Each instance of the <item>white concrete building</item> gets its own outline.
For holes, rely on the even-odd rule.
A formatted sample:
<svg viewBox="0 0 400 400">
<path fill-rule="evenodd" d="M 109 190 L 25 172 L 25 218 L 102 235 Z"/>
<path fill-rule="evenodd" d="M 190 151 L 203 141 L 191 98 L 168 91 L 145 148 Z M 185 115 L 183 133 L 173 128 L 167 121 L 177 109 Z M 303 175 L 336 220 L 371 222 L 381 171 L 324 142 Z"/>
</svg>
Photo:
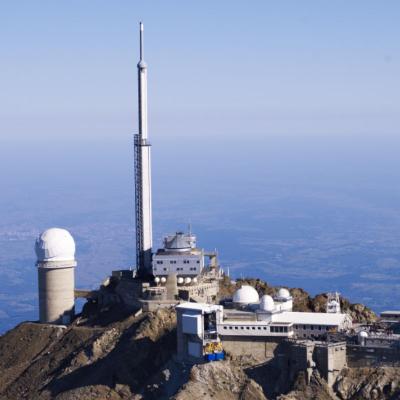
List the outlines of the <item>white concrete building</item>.
<svg viewBox="0 0 400 400">
<path fill-rule="evenodd" d="M 196 247 L 196 236 L 190 233 L 186 234 L 182 232 L 177 232 L 176 234 L 168 236 L 164 238 L 164 247 L 158 250 L 153 256 L 152 266 L 153 270 L 153 275 L 161 280 L 163 277 L 167 277 L 171 274 L 177 274 L 179 284 L 197 283 L 197 276 L 202 274 L 206 267 L 216 267 L 216 252 L 206 252 L 202 249 Z M 211 261 L 207 265 L 207 258 Z"/>
<path fill-rule="evenodd" d="M 219 305 L 192 303 L 185 303 L 176 307 L 177 317 L 177 343 L 178 353 L 182 358 L 193 359 L 198 359 L 203 357 L 206 353 L 208 348 L 212 351 L 220 348 L 220 340 L 217 333 L 217 327 L 222 321 L 222 315 L 223 307 Z"/>
<path fill-rule="evenodd" d="M 180 351 L 182 357 L 201 357 L 208 353 L 210 339 L 216 347 L 220 342 L 223 348 L 225 342 L 232 346 L 237 346 L 243 341 L 244 345 L 250 341 L 272 341 L 286 338 L 309 339 L 317 339 L 329 332 L 346 332 L 353 326 L 351 319 L 347 314 L 333 313 L 292 312 L 292 299 L 287 289 L 280 290 L 274 300 L 271 296 L 265 295 L 259 300 L 257 291 L 250 286 L 244 285 L 234 293 L 232 304 L 233 308 L 206 304 L 192 303 L 186 303 L 177 307 L 178 325 L 178 355 Z M 213 331 L 207 330 L 203 324 L 205 314 L 208 321 L 214 321 Z M 196 330 L 187 328 L 190 320 L 196 320 Z M 199 351 L 201 343 L 203 351 Z M 196 347 L 196 351 L 192 350 Z"/>
</svg>

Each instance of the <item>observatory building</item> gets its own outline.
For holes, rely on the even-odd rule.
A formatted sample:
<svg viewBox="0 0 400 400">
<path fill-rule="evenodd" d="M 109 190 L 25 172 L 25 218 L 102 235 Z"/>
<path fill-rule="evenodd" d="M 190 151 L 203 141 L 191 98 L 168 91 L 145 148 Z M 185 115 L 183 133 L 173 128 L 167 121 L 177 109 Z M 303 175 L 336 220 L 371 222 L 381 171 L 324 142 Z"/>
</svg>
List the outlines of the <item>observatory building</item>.
<svg viewBox="0 0 400 400">
<path fill-rule="evenodd" d="M 216 348 L 229 350 L 230 354 L 239 355 L 246 354 L 245 346 L 250 346 L 254 352 L 265 353 L 266 343 L 276 343 L 284 339 L 316 340 L 323 335 L 332 332 L 345 332 L 352 328 L 352 319 L 346 314 L 328 312 L 324 313 L 306 312 L 296 312 L 292 311 L 293 304 L 292 297 L 287 289 L 281 287 L 276 296 L 263 295 L 260 299 L 257 291 L 252 286 L 244 285 L 233 294 L 232 301 L 221 305 L 217 305 L 194 303 L 185 303 L 177 306 L 177 325 L 178 354 L 182 359 L 197 360 L 202 359 L 212 350 Z"/>
<path fill-rule="evenodd" d="M 41 323 L 64 324 L 68 324 L 72 319 L 74 315 L 74 270 L 77 264 L 75 260 L 75 241 L 67 230 L 58 228 L 52 228 L 43 232 L 36 241 L 35 246 L 35 250 L 37 258 L 39 297 L 39 319 Z"/>
<path fill-rule="evenodd" d="M 164 247 L 158 250 L 153 256 L 153 273 L 157 283 L 163 278 L 167 279 L 170 274 L 176 274 L 178 279 L 178 284 L 196 282 L 198 281 L 198 277 L 205 272 L 208 266 L 208 270 L 216 268 L 217 258 L 216 252 L 206 252 L 202 249 L 196 247 L 196 236 L 190 232 L 186 234 L 182 232 L 178 232 L 175 234 L 164 237 Z M 206 257 L 209 257 L 209 263 L 206 262 Z"/>
<path fill-rule="evenodd" d="M 69 324 L 74 315 L 74 298 L 84 297 L 89 301 L 96 302 L 99 306 L 117 304 L 134 309 L 141 308 L 149 310 L 178 304 L 182 300 L 190 300 L 206 302 L 215 301 L 219 290 L 219 281 L 221 274 L 218 265 L 216 252 L 208 252 L 196 247 L 196 236 L 191 233 L 187 234 L 180 232 L 165 238 L 163 247 L 153 254 L 152 245 L 152 201 L 151 178 L 151 147 L 148 136 L 147 75 L 147 65 L 144 60 L 143 25 L 140 22 L 140 58 L 137 65 L 138 81 L 138 133 L 134 135 L 135 201 L 136 268 L 113 271 L 111 276 L 105 280 L 98 290 L 74 290 L 75 244 L 70 234 L 63 229 L 53 228 L 42 233 L 36 242 L 36 246 L 39 286 L 40 322 Z M 111 291 L 107 289 L 109 282 L 114 289 Z"/>
</svg>

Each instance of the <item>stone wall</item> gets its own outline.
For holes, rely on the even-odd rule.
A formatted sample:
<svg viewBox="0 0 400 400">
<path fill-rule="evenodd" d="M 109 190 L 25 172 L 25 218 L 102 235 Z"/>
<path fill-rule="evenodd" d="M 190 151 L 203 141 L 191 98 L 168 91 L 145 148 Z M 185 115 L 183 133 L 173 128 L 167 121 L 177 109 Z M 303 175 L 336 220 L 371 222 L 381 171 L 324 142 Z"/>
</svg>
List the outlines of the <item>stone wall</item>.
<svg viewBox="0 0 400 400">
<path fill-rule="evenodd" d="M 258 362 L 263 363 L 270 360 L 275 357 L 275 352 L 278 346 L 283 341 L 278 338 L 276 339 L 249 337 L 225 336 L 221 336 L 222 345 L 225 352 L 235 357 L 239 357 L 248 356 Z"/>
<path fill-rule="evenodd" d="M 320 373 L 322 377 L 326 380 L 329 386 L 332 386 L 340 372 L 347 365 L 346 348 L 346 342 L 340 342 L 338 343 L 316 343 L 313 357 L 315 361 L 316 367 Z"/>
<path fill-rule="evenodd" d="M 400 366 L 400 349 L 393 347 L 377 347 L 354 345 L 347 345 L 347 361 L 349 367 L 360 367 L 383 366 Z"/>
</svg>

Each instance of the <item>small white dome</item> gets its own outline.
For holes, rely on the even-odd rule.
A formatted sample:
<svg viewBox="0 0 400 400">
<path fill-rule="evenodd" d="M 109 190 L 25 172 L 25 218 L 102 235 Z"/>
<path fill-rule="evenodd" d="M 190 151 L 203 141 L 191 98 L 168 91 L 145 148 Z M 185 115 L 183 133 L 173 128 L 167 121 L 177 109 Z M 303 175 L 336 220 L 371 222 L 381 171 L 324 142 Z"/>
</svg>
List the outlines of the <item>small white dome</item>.
<svg viewBox="0 0 400 400">
<path fill-rule="evenodd" d="M 360 339 L 361 338 L 366 338 L 368 337 L 368 333 L 365 331 L 360 331 L 358 335 Z"/>
<path fill-rule="evenodd" d="M 286 298 L 286 299 L 290 297 L 291 297 L 290 294 L 289 290 L 285 288 L 280 288 L 278 292 L 278 293 L 277 297 L 282 298 Z"/>
<path fill-rule="evenodd" d="M 42 233 L 36 241 L 35 246 L 35 250 L 38 262 L 59 261 L 73 261 L 75 258 L 75 242 L 71 235 L 67 230 L 58 228 L 50 228 Z"/>
<path fill-rule="evenodd" d="M 276 308 L 275 307 L 274 301 L 272 297 L 268 295 L 263 295 L 260 302 L 260 310 L 267 311 L 272 311 Z"/>
<path fill-rule="evenodd" d="M 233 301 L 234 303 L 243 304 L 247 304 L 258 303 L 259 301 L 259 296 L 256 290 L 252 286 L 246 285 L 244 285 L 236 291 L 233 296 Z"/>
</svg>

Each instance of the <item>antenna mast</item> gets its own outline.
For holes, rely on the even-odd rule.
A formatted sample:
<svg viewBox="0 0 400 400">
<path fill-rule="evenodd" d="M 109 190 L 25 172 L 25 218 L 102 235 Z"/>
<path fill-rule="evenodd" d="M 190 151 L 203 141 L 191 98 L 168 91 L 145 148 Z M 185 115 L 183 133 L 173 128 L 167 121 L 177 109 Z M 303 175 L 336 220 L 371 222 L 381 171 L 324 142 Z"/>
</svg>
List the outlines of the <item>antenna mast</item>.
<svg viewBox="0 0 400 400">
<path fill-rule="evenodd" d="M 144 28 L 142 22 L 140 22 L 140 59 L 137 65 L 138 71 L 138 134 L 134 135 L 135 155 L 135 203 L 136 237 L 136 257 L 138 276 L 145 277 L 152 274 L 152 212 L 151 189 L 151 148 L 148 139 L 147 93 L 147 65 L 143 58 L 143 34 Z"/>
</svg>

